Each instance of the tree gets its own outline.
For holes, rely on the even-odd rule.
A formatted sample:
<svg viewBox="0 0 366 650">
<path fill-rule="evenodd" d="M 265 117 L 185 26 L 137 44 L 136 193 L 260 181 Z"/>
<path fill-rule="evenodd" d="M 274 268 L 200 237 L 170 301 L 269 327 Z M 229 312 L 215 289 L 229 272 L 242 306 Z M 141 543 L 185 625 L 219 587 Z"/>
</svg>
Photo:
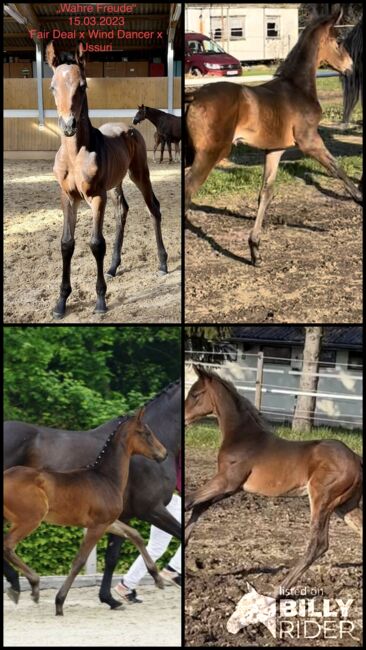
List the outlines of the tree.
<svg viewBox="0 0 366 650">
<path fill-rule="evenodd" d="M 323 329 L 321 326 L 305 327 L 305 340 L 304 344 L 302 373 L 300 379 L 299 388 L 299 392 L 316 393 L 318 384 L 318 377 L 319 359 Z M 292 426 L 293 431 L 302 433 L 310 431 L 313 423 L 314 415 L 316 404 L 316 397 L 309 395 L 304 395 L 298 394 L 297 399 L 296 406 Z"/>
</svg>

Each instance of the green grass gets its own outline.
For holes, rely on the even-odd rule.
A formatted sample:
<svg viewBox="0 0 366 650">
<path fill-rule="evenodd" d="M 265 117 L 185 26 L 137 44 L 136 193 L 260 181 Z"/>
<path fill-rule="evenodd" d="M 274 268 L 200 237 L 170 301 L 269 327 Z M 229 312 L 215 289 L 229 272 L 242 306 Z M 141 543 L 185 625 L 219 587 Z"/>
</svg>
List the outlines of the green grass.
<svg viewBox="0 0 366 650">
<path fill-rule="evenodd" d="M 302 434 L 294 433 L 290 427 L 281 426 L 274 429 L 278 436 L 291 440 L 303 440 L 334 439 L 339 440 L 347 445 L 358 454 L 362 454 L 362 432 L 355 430 L 344 430 L 340 428 L 316 427 L 308 434 Z M 186 428 L 185 439 L 186 448 L 212 449 L 217 449 L 220 444 L 221 436 L 215 420 L 206 420 Z"/>
<path fill-rule="evenodd" d="M 214 169 L 197 194 L 197 198 L 203 198 L 220 196 L 225 197 L 241 191 L 247 194 L 252 192 L 257 194 L 261 184 L 263 172 L 263 164 L 248 165 L 248 152 L 254 153 L 252 149 L 243 145 L 239 145 L 233 149 L 230 159 L 234 163 L 243 165 L 237 168 Z M 276 186 L 288 183 L 293 183 L 295 177 L 309 181 L 309 175 L 327 176 L 326 172 L 318 162 L 308 158 L 301 158 L 300 160 L 284 164 L 280 164 L 276 179 Z M 336 159 L 350 178 L 360 179 L 362 171 L 362 162 L 360 156 L 343 156 Z"/>
</svg>

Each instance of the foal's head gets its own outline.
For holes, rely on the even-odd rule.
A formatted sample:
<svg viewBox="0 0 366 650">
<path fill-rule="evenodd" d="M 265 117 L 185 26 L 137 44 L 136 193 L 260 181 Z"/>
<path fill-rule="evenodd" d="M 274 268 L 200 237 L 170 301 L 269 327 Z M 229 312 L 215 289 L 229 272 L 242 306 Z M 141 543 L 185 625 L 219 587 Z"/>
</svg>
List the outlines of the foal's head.
<svg viewBox="0 0 366 650">
<path fill-rule="evenodd" d="M 143 104 L 140 106 L 138 106 L 138 111 L 134 117 L 133 120 L 133 124 L 137 124 L 146 119 L 146 108 Z"/>
<path fill-rule="evenodd" d="M 340 22 L 342 15 L 342 8 L 339 11 L 321 20 L 317 31 L 319 35 L 318 66 L 322 63 L 326 63 L 334 69 L 342 74 L 352 73 L 353 64 L 352 59 L 336 31 L 335 26 Z"/>
<path fill-rule="evenodd" d="M 54 43 L 50 42 L 46 49 L 46 61 L 52 69 L 54 73 L 51 83 L 51 89 L 53 93 L 59 118 L 59 126 L 65 136 L 70 137 L 76 134 L 77 126 L 86 97 L 86 92 L 87 84 L 85 74 L 85 57 L 82 43 L 79 43 L 76 51 L 75 58 L 69 63 L 61 63 L 61 59 L 55 50 Z"/>
<path fill-rule="evenodd" d="M 136 415 L 128 421 L 125 434 L 124 441 L 130 454 L 140 454 L 148 458 L 161 462 L 167 457 L 167 450 L 160 442 L 147 424 L 142 421 L 144 413 L 144 407 L 138 411 Z"/>
<path fill-rule="evenodd" d="M 202 369 L 199 366 L 193 365 L 193 368 L 198 378 L 191 387 L 185 401 L 185 424 L 188 425 L 205 416 L 213 413 L 215 409 L 210 388 L 213 378 L 210 376 Z"/>
</svg>

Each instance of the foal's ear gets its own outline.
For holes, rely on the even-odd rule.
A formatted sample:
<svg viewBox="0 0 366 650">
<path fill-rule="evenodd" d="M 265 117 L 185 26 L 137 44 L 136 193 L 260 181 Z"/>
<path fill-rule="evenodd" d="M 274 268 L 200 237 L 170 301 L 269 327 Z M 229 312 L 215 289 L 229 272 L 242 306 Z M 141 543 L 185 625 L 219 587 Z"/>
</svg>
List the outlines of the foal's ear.
<svg viewBox="0 0 366 650">
<path fill-rule="evenodd" d="M 52 68 L 54 72 L 56 68 L 60 63 L 60 58 L 55 48 L 54 42 L 52 41 L 46 46 L 45 57 L 46 61 L 51 68 Z"/>
<path fill-rule="evenodd" d="M 136 416 L 138 422 L 142 422 L 141 421 L 145 413 L 145 407 L 141 407 L 137 413 Z"/>
<path fill-rule="evenodd" d="M 198 377 L 201 377 L 202 375 L 200 368 L 200 367 L 194 364 L 192 366 L 195 373 Z"/>
<path fill-rule="evenodd" d="M 86 62 L 86 58 L 84 45 L 81 40 L 80 42 L 79 40 L 76 50 L 76 52 L 75 56 L 77 64 L 84 69 L 85 67 Z"/>
<path fill-rule="evenodd" d="M 329 22 L 330 25 L 333 26 L 340 23 L 341 20 L 343 15 L 343 8 L 340 6 L 331 16 Z"/>
</svg>

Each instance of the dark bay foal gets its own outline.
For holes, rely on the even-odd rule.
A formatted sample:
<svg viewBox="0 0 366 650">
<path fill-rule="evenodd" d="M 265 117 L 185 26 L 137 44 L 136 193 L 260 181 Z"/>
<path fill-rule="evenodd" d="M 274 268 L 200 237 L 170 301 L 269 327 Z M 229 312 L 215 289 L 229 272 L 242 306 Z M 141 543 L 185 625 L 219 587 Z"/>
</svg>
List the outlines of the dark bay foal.
<svg viewBox="0 0 366 650">
<path fill-rule="evenodd" d="M 332 440 L 292 441 L 277 437 L 252 403 L 239 393 L 233 384 L 218 375 L 199 366 L 193 366 L 198 380 L 191 386 L 185 402 L 185 424 L 190 424 L 207 415 L 215 414 L 222 438 L 218 454 L 218 467 L 216 475 L 199 488 L 186 495 L 185 509 L 193 511 L 186 525 L 186 544 L 200 516 L 212 505 L 240 491 L 270 497 L 307 495 L 310 503 L 310 529 L 308 533 L 308 544 L 303 556 L 295 564 L 274 593 L 276 597 L 296 584 L 308 567 L 327 552 L 328 546 L 329 520 L 334 511 L 353 529 L 362 535 L 362 512 L 359 505 L 362 494 L 363 474 L 363 459 L 340 441 Z"/>
<path fill-rule="evenodd" d="M 87 531 L 79 550 L 73 562 L 69 575 L 56 596 L 56 615 L 63 615 L 63 605 L 71 585 L 85 563 L 91 551 L 103 534 L 109 532 L 131 536 L 143 555 L 150 573 L 159 587 L 163 586 L 155 565 L 147 553 L 140 537 L 133 529 L 117 520 L 123 510 L 125 489 L 127 485 L 131 455 L 140 454 L 160 462 L 164 461 L 168 452 L 142 420 L 144 409 L 140 409 L 135 417 L 125 419 L 108 439 L 100 455 L 94 464 L 83 469 L 60 472 L 40 470 L 22 466 L 16 466 L 4 471 L 4 519 L 12 524 L 4 539 L 4 559 L 18 568 L 27 578 L 31 586 L 32 597 L 37 603 L 39 598 L 39 576 L 16 555 L 15 548 L 18 543 L 36 529 L 42 521 L 65 526 L 83 526 Z"/>
<path fill-rule="evenodd" d="M 58 114 L 61 133 L 61 146 L 56 155 L 54 172 L 61 188 L 61 199 L 64 216 L 64 225 L 61 243 L 63 269 L 60 296 L 53 313 L 55 318 L 61 318 L 65 315 L 66 302 L 71 292 L 70 267 L 75 244 L 74 234 L 79 203 L 83 198 L 92 209 L 93 223 L 90 246 L 97 263 L 96 304 L 95 313 L 104 314 L 107 310 L 105 298 L 106 290 L 103 268 L 106 246 L 103 234 L 103 223 L 108 191 L 110 190 L 115 209 L 116 223 L 116 235 L 111 265 L 107 275 L 114 277 L 121 262 L 121 252 L 128 207 L 122 188 L 122 182 L 127 173 L 141 192 L 153 221 L 159 258 L 159 273 L 167 274 L 167 255 L 162 238 L 160 205 L 152 189 L 144 139 L 138 131 L 123 124 L 106 124 L 94 129 L 89 119 L 86 90 L 85 61 L 82 44 L 78 45 L 74 61 L 63 64 L 52 42 L 46 47 L 46 59 L 54 73 L 51 84 Z"/>
<path fill-rule="evenodd" d="M 177 154 L 177 146 L 181 140 L 182 135 L 181 124 L 181 118 L 164 112 L 160 110 L 143 105 L 138 106 L 138 111 L 133 120 L 133 124 L 138 124 L 147 118 L 156 128 L 159 140 L 161 144 L 161 149 L 160 164 L 163 160 L 164 149 L 166 143 L 168 148 L 169 156 L 169 163 L 173 162 L 171 150 L 171 144 L 175 142 Z M 155 147 L 154 149 L 154 156 L 155 154 Z"/>
<path fill-rule="evenodd" d="M 314 158 L 333 176 L 341 180 L 347 191 L 357 203 L 362 203 L 362 193 L 349 178 L 326 147 L 318 131 L 322 110 L 317 96 L 316 73 L 320 64 L 325 62 L 343 75 L 352 71 L 352 59 L 343 44 L 338 42 L 335 26 L 343 14 L 339 11 L 333 15 L 316 19 L 302 33 L 297 43 L 276 72 L 273 80 L 256 86 L 240 86 L 230 82 L 221 82 L 208 84 L 187 96 L 185 159 L 186 166 L 191 168 L 187 171 L 185 185 L 185 209 L 187 214 L 192 197 L 204 182 L 215 165 L 229 155 L 233 144 L 241 142 L 265 151 L 263 179 L 258 201 L 258 209 L 254 226 L 249 236 L 249 246 L 253 265 L 259 264 L 261 260 L 259 249 L 262 228 L 268 206 L 273 196 L 273 188 L 280 160 L 285 150 L 296 145 L 305 155 Z"/>
</svg>

